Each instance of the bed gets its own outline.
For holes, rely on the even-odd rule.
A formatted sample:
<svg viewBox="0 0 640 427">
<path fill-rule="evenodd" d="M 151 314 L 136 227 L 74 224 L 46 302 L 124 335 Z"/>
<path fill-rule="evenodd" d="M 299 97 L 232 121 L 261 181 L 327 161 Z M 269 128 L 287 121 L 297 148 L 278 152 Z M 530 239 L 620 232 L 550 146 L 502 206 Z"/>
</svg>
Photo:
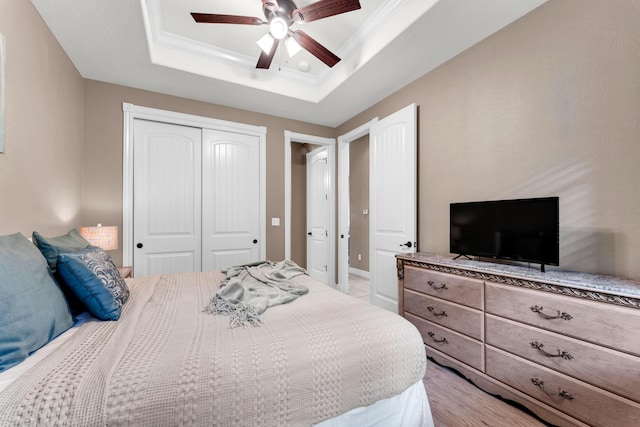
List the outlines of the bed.
<svg viewBox="0 0 640 427">
<path fill-rule="evenodd" d="M 116 425 L 157 426 L 184 425 L 259 426 L 433 425 L 423 381 L 426 365 L 425 349 L 418 331 L 402 317 L 352 298 L 302 275 L 292 279 L 308 287 L 309 292 L 289 303 L 270 308 L 263 314 L 260 326 L 230 327 L 228 317 L 204 314 L 203 309 L 218 290 L 222 272 L 207 272 L 151 276 L 126 280 L 129 296 L 117 321 L 104 321 L 87 314 L 80 315 L 73 326 L 20 363 L 0 373 L 0 425 Z"/>
</svg>

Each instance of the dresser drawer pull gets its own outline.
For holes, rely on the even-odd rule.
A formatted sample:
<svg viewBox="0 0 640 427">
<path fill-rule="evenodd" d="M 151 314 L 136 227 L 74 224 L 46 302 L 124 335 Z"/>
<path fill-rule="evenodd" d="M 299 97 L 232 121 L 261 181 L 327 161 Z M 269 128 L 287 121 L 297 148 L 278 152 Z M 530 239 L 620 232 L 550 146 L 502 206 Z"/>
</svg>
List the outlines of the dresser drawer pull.
<svg viewBox="0 0 640 427">
<path fill-rule="evenodd" d="M 440 338 L 442 339 L 437 339 L 435 338 L 435 334 L 432 332 L 428 332 L 428 334 L 433 340 L 434 341 L 438 343 L 443 343 L 447 344 L 448 342 L 446 338 L 447 337 Z"/>
<path fill-rule="evenodd" d="M 550 392 L 545 389 L 544 385 L 544 381 L 537 378 L 531 378 L 532 383 L 536 386 L 540 388 L 544 393 L 551 397 L 555 397 L 558 396 L 568 400 L 572 400 L 574 399 L 573 395 L 566 391 L 561 388 L 558 388 L 558 394 L 555 394 Z"/>
<path fill-rule="evenodd" d="M 441 283 L 441 286 L 436 286 L 434 281 L 429 281 L 426 283 L 437 291 L 443 290 L 447 290 L 448 288 L 445 283 Z"/>
<path fill-rule="evenodd" d="M 561 312 L 558 310 L 556 315 L 549 315 L 544 313 L 543 311 L 543 307 L 536 305 L 530 307 L 531 311 L 540 314 L 543 318 L 548 319 L 559 319 L 570 320 L 574 317 L 569 314 L 565 312 Z"/>
<path fill-rule="evenodd" d="M 550 353 L 546 352 L 543 348 L 544 346 L 543 344 L 536 341 L 530 343 L 532 347 L 538 350 L 543 354 L 548 357 L 561 357 L 567 360 L 569 360 L 573 359 L 573 356 L 569 353 L 565 351 L 561 351 L 560 349 L 557 349 L 557 354 Z"/>
<path fill-rule="evenodd" d="M 427 309 L 429 311 L 435 316 L 440 317 L 438 316 L 446 317 L 448 316 L 445 310 L 442 310 L 442 311 L 438 313 L 436 312 L 434 307 L 432 306 L 428 306 Z"/>
</svg>

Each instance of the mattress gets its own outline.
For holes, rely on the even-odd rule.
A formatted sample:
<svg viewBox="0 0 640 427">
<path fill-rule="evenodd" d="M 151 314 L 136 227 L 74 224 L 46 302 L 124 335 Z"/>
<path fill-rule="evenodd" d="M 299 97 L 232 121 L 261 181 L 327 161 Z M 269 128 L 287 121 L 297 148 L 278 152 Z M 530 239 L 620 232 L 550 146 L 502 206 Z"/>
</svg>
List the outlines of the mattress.
<svg viewBox="0 0 640 427">
<path fill-rule="evenodd" d="M 219 272 L 151 276 L 127 281 L 131 294 L 118 321 L 111 323 L 88 318 L 51 351 L 11 381 L 0 393 L 0 425 L 121 425 L 152 426 L 163 425 L 300 426 L 336 422 L 342 417 L 355 416 L 394 401 L 388 409 L 379 409 L 378 419 L 401 414 L 404 409 L 414 413 L 407 425 L 431 424 L 430 414 L 421 379 L 425 374 L 426 358 L 421 337 L 415 327 L 401 317 L 340 293 L 305 276 L 294 278 L 309 287 L 309 293 L 287 304 L 270 308 L 264 313 L 262 326 L 230 328 L 227 317 L 203 314 L 202 309 L 217 290 L 222 276 Z"/>
</svg>

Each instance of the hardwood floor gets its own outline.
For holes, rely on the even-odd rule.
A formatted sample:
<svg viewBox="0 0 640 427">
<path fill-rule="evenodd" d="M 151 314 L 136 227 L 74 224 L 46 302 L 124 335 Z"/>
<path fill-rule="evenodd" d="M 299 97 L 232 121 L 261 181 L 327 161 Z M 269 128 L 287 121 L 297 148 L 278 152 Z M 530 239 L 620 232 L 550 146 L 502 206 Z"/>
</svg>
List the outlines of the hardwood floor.
<svg viewBox="0 0 640 427">
<path fill-rule="evenodd" d="M 450 369 L 439 365 L 432 360 L 428 360 L 424 381 L 427 392 L 434 421 L 435 427 L 479 427 L 483 426 L 498 427 L 541 427 L 547 425 L 527 413 L 483 391 Z M 354 297 L 368 302 L 369 294 L 369 280 L 350 273 L 349 277 L 350 295 Z"/>
<path fill-rule="evenodd" d="M 518 427 L 543 426 L 547 425 L 525 412 L 483 391 L 450 369 L 439 365 L 432 360 L 428 360 L 426 374 L 423 380 L 427 391 L 435 427 L 474 427 L 478 426 L 503 427 Z"/>
</svg>

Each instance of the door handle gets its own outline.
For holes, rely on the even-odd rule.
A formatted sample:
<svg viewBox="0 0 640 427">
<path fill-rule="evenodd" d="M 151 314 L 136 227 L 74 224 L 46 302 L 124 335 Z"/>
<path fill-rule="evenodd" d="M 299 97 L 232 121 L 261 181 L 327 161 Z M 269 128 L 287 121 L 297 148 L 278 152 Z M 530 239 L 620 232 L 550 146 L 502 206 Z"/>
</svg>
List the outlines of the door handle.
<svg viewBox="0 0 640 427">
<path fill-rule="evenodd" d="M 310 236 L 312 236 L 312 232 L 310 232 L 306 233 Z"/>
<path fill-rule="evenodd" d="M 136 247 L 138 248 L 142 248 L 143 246 L 143 244 L 141 243 L 137 243 Z"/>
<path fill-rule="evenodd" d="M 411 241 L 409 241 L 405 243 L 400 245 L 401 246 L 406 246 L 407 248 L 411 248 L 413 246 Z"/>
<path fill-rule="evenodd" d="M 256 240 L 255 238 L 253 241 L 254 244 L 257 244 L 258 242 L 257 238 Z"/>
</svg>

